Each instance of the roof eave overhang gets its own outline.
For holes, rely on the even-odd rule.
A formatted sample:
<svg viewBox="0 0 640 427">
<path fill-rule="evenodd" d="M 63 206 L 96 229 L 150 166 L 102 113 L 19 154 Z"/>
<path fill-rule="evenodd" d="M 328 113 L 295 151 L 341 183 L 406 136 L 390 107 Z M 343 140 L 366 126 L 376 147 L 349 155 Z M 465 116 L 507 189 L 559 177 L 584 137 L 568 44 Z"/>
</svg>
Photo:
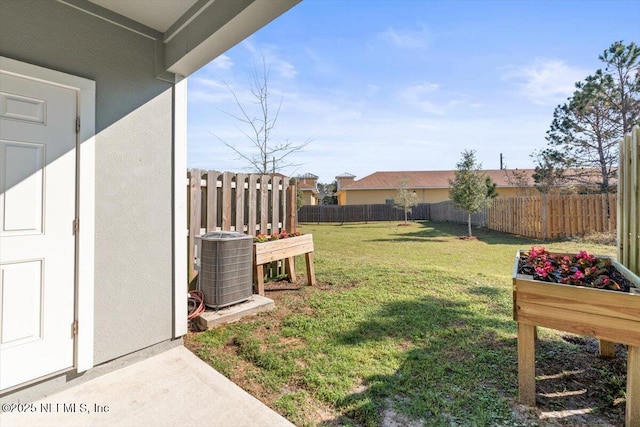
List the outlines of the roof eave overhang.
<svg viewBox="0 0 640 427">
<path fill-rule="evenodd" d="M 183 16 L 174 16 L 174 23 L 164 33 L 149 27 L 127 16 L 119 14 L 86 0 L 57 0 L 62 3 L 104 20 L 155 41 L 156 78 L 172 82 L 176 81 L 176 75 L 187 77 L 263 27 L 303 0 L 198 0 Z"/>
<path fill-rule="evenodd" d="M 191 21 L 184 23 L 178 28 L 169 30 L 165 36 L 165 67 L 166 71 L 184 76 L 188 76 L 290 9 L 302 0 L 216 0 L 207 4 Z"/>
</svg>

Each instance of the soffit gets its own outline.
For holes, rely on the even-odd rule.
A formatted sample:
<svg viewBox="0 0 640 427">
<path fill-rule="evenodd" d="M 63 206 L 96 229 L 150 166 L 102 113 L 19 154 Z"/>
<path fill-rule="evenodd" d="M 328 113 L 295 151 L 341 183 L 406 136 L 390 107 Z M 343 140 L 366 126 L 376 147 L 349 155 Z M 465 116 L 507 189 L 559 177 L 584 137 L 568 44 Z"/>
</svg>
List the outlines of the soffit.
<svg viewBox="0 0 640 427">
<path fill-rule="evenodd" d="M 164 33 L 193 6 L 199 1 L 197 0 L 93 0 L 89 0 L 90 2 L 156 30 L 162 33 Z"/>
</svg>

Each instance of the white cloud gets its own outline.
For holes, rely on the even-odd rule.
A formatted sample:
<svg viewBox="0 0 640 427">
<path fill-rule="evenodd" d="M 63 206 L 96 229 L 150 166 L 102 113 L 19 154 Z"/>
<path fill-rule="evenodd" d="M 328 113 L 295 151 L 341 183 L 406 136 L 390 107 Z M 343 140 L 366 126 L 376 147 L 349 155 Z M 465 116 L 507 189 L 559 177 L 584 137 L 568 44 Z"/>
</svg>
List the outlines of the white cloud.
<svg viewBox="0 0 640 427">
<path fill-rule="evenodd" d="M 211 62 L 209 64 L 213 68 L 223 70 L 227 70 L 231 69 L 234 65 L 234 63 L 228 55 L 224 54 L 221 55 Z"/>
<path fill-rule="evenodd" d="M 555 105 L 564 101 L 572 94 L 575 89 L 575 83 L 583 79 L 588 75 L 588 71 L 575 67 L 571 67 L 562 60 L 552 59 L 544 60 L 540 59 L 531 64 L 517 67 L 510 67 L 503 75 L 503 79 L 516 81 L 520 92 L 524 96 L 532 102 L 541 105 Z"/>
<path fill-rule="evenodd" d="M 263 45 L 257 45 L 248 39 L 242 42 L 242 46 L 252 55 L 257 68 L 261 68 L 263 57 L 266 64 L 269 69 L 276 72 L 279 76 L 288 79 L 293 79 L 298 73 L 296 67 L 290 62 L 281 57 L 277 52 L 277 46 L 265 44 Z"/>
<path fill-rule="evenodd" d="M 440 84 L 429 82 L 417 82 L 405 88 L 399 92 L 399 98 L 404 102 L 426 113 L 438 115 L 444 115 L 448 110 L 457 106 L 467 104 L 466 100 L 460 98 L 457 94 L 455 99 L 443 100 L 441 99 L 447 95 L 437 93 L 440 89 Z"/>
<path fill-rule="evenodd" d="M 426 29 L 422 27 L 418 30 L 398 29 L 391 27 L 379 34 L 381 39 L 395 47 L 408 50 L 422 50 L 427 48 L 429 38 Z"/>
</svg>

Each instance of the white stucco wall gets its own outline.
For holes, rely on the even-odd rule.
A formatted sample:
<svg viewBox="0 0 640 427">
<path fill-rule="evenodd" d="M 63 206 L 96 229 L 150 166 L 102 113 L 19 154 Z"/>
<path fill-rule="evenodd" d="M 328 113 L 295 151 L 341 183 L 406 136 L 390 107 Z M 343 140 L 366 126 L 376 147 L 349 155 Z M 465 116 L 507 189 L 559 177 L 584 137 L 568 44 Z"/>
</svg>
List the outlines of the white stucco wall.
<svg viewBox="0 0 640 427">
<path fill-rule="evenodd" d="M 94 80 L 96 84 L 96 125 L 95 312 L 95 340 L 94 363 L 98 364 L 172 338 L 172 230 L 172 84 L 155 78 L 155 41 L 58 2 L 47 0 L 0 0 L 0 55 Z"/>
</svg>

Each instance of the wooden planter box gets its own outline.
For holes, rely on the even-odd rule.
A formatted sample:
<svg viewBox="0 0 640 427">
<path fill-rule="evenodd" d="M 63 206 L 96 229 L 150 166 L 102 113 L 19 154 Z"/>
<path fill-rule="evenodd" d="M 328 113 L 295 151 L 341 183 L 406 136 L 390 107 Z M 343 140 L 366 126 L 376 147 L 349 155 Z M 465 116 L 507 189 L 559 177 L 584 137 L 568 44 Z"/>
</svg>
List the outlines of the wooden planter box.
<svg viewBox="0 0 640 427">
<path fill-rule="evenodd" d="M 640 279 L 626 268 L 608 257 L 612 264 L 637 287 L 628 293 L 558 284 L 539 281 L 534 281 L 532 276 L 517 274 L 520 251 L 516 256 L 513 274 L 513 310 L 514 318 L 518 323 L 518 367 L 519 399 L 521 403 L 535 407 L 535 327 L 540 326 L 596 338 L 611 343 L 619 343 L 628 345 L 627 390 L 626 426 L 640 426 Z"/>
<path fill-rule="evenodd" d="M 315 275 L 313 263 L 313 239 L 311 234 L 292 237 L 259 243 L 254 243 L 254 267 L 255 281 L 257 285 L 257 293 L 264 296 L 264 264 L 280 260 L 285 260 L 285 266 L 289 280 L 294 281 L 296 278 L 294 264 L 294 257 L 300 255 L 305 255 L 308 281 L 309 285 L 315 285 Z"/>
</svg>

